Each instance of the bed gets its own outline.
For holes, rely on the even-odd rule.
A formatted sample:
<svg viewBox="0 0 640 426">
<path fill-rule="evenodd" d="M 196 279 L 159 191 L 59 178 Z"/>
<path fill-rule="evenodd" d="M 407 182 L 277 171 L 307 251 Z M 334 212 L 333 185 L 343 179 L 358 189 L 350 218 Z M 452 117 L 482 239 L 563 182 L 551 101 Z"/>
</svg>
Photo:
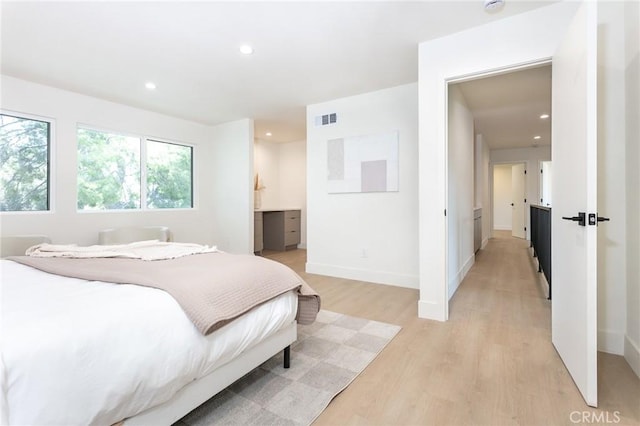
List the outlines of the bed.
<svg viewBox="0 0 640 426">
<path fill-rule="evenodd" d="M 122 421 L 126 424 L 171 424 L 208 399 L 280 351 L 285 351 L 285 362 L 289 345 L 296 340 L 296 317 L 299 313 L 300 289 L 291 289 L 253 308 L 234 319 L 212 328 L 196 324 L 177 299 L 161 289 L 145 286 L 69 277 L 50 273 L 19 262 L 0 259 L 2 278 L 2 352 L 0 362 L 2 424 L 114 424 Z M 123 262 L 155 264 L 134 259 L 99 259 L 100 262 L 114 262 L 116 275 L 108 275 L 118 282 L 118 274 L 129 267 Z M 218 252 L 184 257 L 186 263 L 199 256 L 213 258 Z M 43 259 L 50 262 L 97 259 Z M 259 263 L 267 260 L 255 257 Z"/>
</svg>

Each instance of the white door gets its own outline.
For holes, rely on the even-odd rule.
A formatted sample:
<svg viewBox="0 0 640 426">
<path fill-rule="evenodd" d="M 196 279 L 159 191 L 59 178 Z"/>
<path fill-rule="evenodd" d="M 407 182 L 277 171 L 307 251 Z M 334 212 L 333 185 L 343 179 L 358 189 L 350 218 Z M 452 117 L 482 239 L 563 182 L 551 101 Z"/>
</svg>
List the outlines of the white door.
<svg viewBox="0 0 640 426">
<path fill-rule="evenodd" d="M 525 187 L 526 185 L 525 164 L 514 164 L 511 169 L 512 177 L 511 195 L 512 203 L 511 201 L 512 210 L 511 214 L 512 222 L 512 237 L 526 238 L 525 225 L 525 204 L 526 192 Z"/>
<path fill-rule="evenodd" d="M 552 341 L 587 404 L 593 407 L 597 406 L 597 226 L 589 224 L 588 216 L 597 212 L 597 111 L 596 107 L 597 83 L 596 79 L 597 65 L 597 2 L 586 1 L 581 5 L 553 59 L 552 82 L 552 156 L 554 167 L 552 186 L 552 259 L 553 275 L 552 298 Z M 578 220 L 580 211 L 588 217 L 583 227 Z M 562 217 L 573 218 L 577 221 L 567 220 Z"/>
</svg>

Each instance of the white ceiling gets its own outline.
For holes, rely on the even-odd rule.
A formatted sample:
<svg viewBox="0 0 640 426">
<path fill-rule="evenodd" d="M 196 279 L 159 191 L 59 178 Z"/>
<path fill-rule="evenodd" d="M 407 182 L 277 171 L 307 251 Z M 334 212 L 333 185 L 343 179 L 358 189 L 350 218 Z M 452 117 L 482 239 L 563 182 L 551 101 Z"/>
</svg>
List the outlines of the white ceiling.
<svg viewBox="0 0 640 426">
<path fill-rule="evenodd" d="M 217 124 L 247 117 L 254 118 L 256 137 L 264 139 L 267 131 L 272 132 L 274 142 L 306 139 L 305 106 L 311 104 L 417 81 L 417 49 L 420 42 L 547 5 L 552 1 L 524 1 L 508 0 L 503 10 L 493 14 L 484 12 L 482 0 L 469 1 L 414 2 L 392 1 L 329 2 L 325 1 L 273 2 L 1 2 L 1 70 L 4 74 L 207 124 Z M 256 50 L 252 56 L 239 55 L 238 46 L 249 42 Z M 156 82 L 157 90 L 149 91 L 143 87 L 146 81 Z M 520 107 L 513 103 L 503 108 L 510 111 Z M 495 90 L 483 100 L 495 99 Z M 487 130 L 487 137 L 501 142 Z M 499 108 L 495 105 L 484 105 L 485 109 Z M 469 104 L 476 103 L 469 94 Z"/>
<path fill-rule="evenodd" d="M 551 144 L 551 64 L 547 65 L 460 83 L 458 85 L 474 117 L 476 133 L 481 133 L 491 149 L 538 146 Z M 548 114 L 550 118 L 544 119 L 539 118 L 543 114 Z M 533 136 L 541 136 L 536 141 Z"/>
</svg>

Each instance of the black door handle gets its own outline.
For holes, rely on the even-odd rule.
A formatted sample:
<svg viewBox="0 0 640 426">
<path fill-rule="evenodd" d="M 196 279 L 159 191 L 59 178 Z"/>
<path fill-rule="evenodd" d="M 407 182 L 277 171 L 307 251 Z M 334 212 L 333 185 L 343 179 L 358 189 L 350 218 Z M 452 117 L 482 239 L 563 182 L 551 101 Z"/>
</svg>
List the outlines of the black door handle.
<svg viewBox="0 0 640 426">
<path fill-rule="evenodd" d="M 562 219 L 567 220 L 578 222 L 579 227 L 580 226 L 585 226 L 586 224 L 586 213 L 582 212 L 578 212 L 578 216 L 568 217 L 562 217 Z"/>
<path fill-rule="evenodd" d="M 509 204 L 512 206 L 514 206 L 514 203 Z"/>
<path fill-rule="evenodd" d="M 596 214 L 598 213 L 590 213 L 589 216 L 589 225 L 597 225 L 597 221 L 598 222 L 610 221 L 610 219 L 606 217 L 600 217 Z"/>
</svg>

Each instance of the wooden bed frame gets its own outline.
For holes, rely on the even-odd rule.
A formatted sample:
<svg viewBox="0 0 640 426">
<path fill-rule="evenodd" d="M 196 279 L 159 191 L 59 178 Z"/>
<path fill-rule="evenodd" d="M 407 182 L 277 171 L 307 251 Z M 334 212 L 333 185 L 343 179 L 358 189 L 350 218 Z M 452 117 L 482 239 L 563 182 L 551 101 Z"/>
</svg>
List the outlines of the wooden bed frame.
<svg viewBox="0 0 640 426">
<path fill-rule="evenodd" d="M 269 359 L 281 350 L 285 350 L 285 367 L 288 367 L 289 347 L 297 338 L 297 322 L 293 321 L 275 334 L 246 350 L 238 356 L 209 374 L 185 386 L 170 400 L 164 403 L 146 410 L 133 417 L 126 419 L 117 425 L 171 425 L 197 407 Z"/>
</svg>

